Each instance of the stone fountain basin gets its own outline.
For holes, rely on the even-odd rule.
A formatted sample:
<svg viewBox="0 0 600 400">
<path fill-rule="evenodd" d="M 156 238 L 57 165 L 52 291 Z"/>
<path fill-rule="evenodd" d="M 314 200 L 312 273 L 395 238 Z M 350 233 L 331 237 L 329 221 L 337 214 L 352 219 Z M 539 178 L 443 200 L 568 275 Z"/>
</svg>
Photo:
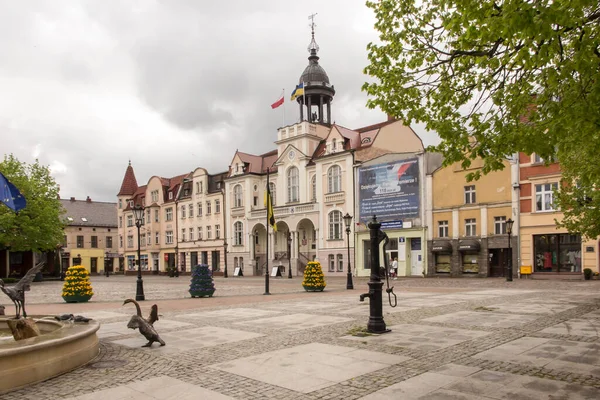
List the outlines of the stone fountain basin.
<svg viewBox="0 0 600 400">
<path fill-rule="evenodd" d="M 59 322 L 54 320 L 39 319 L 43 316 L 30 316 L 36 323 L 42 334 L 37 337 L 17 341 L 4 339 L 0 341 L 0 394 L 27 385 L 46 380 L 74 369 L 87 363 L 98 355 L 99 347 L 99 341 L 96 334 L 100 326 L 98 322 L 92 320 L 88 323 L 79 323 L 75 324 Z M 8 318 L 0 317 L 0 330 L 9 329 L 7 323 Z"/>
</svg>

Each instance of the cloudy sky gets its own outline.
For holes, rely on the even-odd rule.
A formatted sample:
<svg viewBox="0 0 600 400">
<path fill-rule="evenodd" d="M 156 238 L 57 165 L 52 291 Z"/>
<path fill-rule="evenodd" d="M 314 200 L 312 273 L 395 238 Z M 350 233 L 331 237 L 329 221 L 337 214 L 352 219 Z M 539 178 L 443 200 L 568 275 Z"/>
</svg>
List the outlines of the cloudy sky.
<svg viewBox="0 0 600 400">
<path fill-rule="evenodd" d="M 259 154 L 273 149 L 277 128 L 282 125 L 282 110 L 269 108 L 286 88 L 285 123 L 290 124 L 299 119 L 297 105 L 288 102 L 289 96 L 307 63 L 307 47 L 310 41 L 309 14 L 316 13 L 316 40 L 320 47 L 320 61 L 337 90 L 332 107 L 332 120 L 346 127 L 356 128 L 385 120 L 384 113 L 365 108 L 367 97 L 360 89 L 367 78 L 362 72 L 367 63 L 366 45 L 377 38 L 373 15 L 362 0 L 294 1 L 270 0 L 230 0 L 218 1 L 176 0 L 14 1 L 0 0 L 0 141 L 3 154 L 14 153 L 21 161 L 32 162 L 37 158 L 50 168 L 61 189 L 61 197 L 115 201 L 128 161 L 132 162 L 139 184 L 145 184 L 152 175 L 171 177 L 203 166 L 212 174 L 226 170 L 236 150 Z M 434 143 L 433 135 L 422 134 L 426 144 Z"/>
</svg>

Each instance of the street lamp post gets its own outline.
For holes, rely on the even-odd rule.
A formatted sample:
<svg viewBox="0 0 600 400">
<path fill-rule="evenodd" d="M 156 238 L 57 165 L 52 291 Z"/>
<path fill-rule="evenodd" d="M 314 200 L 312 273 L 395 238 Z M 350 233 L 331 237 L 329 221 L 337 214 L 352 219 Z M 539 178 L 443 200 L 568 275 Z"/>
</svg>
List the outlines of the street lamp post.
<svg viewBox="0 0 600 400">
<path fill-rule="evenodd" d="M 508 236 L 508 248 L 509 250 L 507 266 L 507 275 L 506 280 L 509 282 L 513 281 L 512 261 L 511 240 L 512 229 L 514 222 L 513 220 L 509 218 L 506 222 L 506 229 Z"/>
<path fill-rule="evenodd" d="M 347 283 L 346 290 L 354 289 L 353 284 L 351 271 L 350 252 L 350 239 L 351 225 L 353 217 L 348 213 L 342 217 L 346 226 L 347 242 L 348 267 L 347 276 Z"/>
<path fill-rule="evenodd" d="M 136 289 L 136 301 L 141 301 L 145 300 L 141 270 L 141 255 L 140 251 L 141 245 L 140 233 L 140 229 L 144 221 L 144 207 L 138 204 L 133 208 L 136 228 L 137 226 L 138 242 L 137 254 L 138 264 L 137 286 Z"/>
<path fill-rule="evenodd" d="M 288 279 L 292 279 L 291 264 L 291 246 L 292 240 L 290 232 L 288 231 L 287 241 L 288 247 Z"/>
</svg>

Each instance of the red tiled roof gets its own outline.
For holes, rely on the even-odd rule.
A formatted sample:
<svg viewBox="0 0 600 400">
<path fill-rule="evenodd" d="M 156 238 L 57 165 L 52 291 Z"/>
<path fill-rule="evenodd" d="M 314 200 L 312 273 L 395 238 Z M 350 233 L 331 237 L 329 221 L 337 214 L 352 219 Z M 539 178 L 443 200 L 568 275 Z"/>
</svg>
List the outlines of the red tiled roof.
<svg viewBox="0 0 600 400">
<path fill-rule="evenodd" d="M 117 196 L 124 195 L 133 195 L 138 188 L 137 182 L 131 162 L 129 162 L 120 190 Z"/>
<path fill-rule="evenodd" d="M 357 132 L 361 133 L 374 130 L 379 129 L 385 126 L 399 121 L 395 119 L 390 119 L 392 120 L 387 120 L 383 122 L 364 127 L 356 129 L 353 129 Z"/>
</svg>

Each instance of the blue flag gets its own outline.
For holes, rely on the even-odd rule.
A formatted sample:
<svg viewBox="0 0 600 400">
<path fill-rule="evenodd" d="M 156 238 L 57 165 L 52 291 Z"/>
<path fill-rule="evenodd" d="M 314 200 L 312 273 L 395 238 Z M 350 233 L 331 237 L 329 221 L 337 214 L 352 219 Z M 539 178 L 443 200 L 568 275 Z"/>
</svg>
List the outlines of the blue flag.
<svg viewBox="0 0 600 400">
<path fill-rule="evenodd" d="M 14 185 L 0 172 L 0 202 L 4 204 L 11 209 L 16 212 L 20 211 L 26 207 L 26 199 Z"/>
</svg>

